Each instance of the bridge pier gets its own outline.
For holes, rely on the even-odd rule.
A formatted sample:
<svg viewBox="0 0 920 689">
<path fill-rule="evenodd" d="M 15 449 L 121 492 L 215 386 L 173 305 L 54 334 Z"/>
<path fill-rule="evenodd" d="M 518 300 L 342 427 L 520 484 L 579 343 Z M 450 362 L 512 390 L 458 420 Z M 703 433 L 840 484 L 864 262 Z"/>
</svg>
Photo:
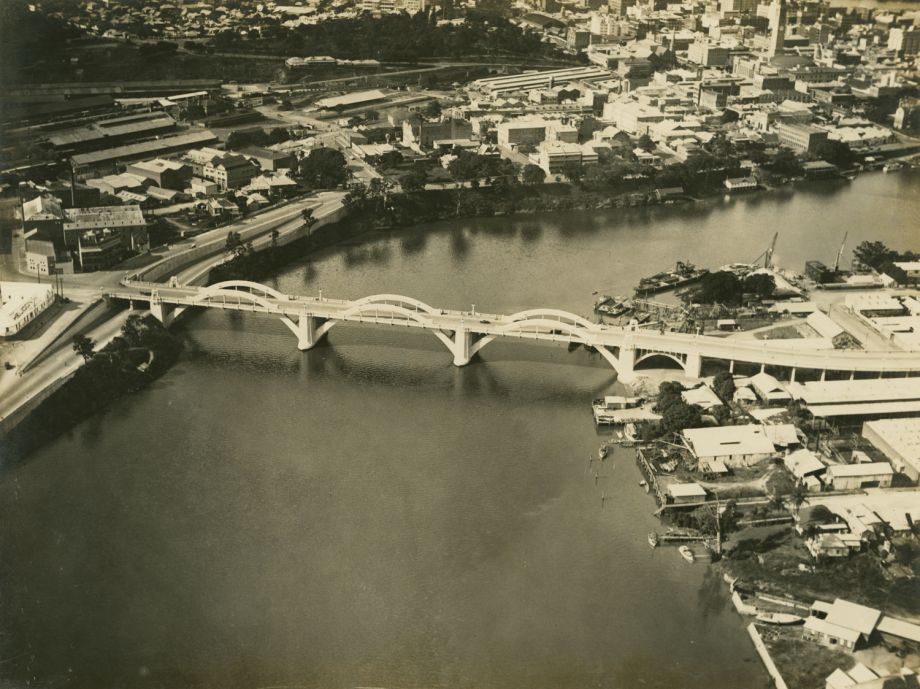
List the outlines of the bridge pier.
<svg viewBox="0 0 920 689">
<path fill-rule="evenodd" d="M 320 324 L 318 318 L 308 314 L 304 313 L 299 316 L 297 323 L 286 317 L 281 318 L 282 322 L 296 335 L 298 340 L 297 346 L 300 351 L 305 351 L 314 347 L 323 334 L 317 334 L 317 329 Z"/>
<path fill-rule="evenodd" d="M 452 351 L 454 357 L 453 361 L 454 365 L 458 367 L 467 365 L 470 361 L 471 357 L 471 350 L 473 342 L 473 336 L 471 332 L 463 329 L 459 329 L 454 332 Z"/>
<path fill-rule="evenodd" d="M 702 367 L 702 358 L 699 354 L 694 352 L 695 353 L 688 353 L 684 365 L 684 371 L 687 376 L 695 378 L 700 378 Z"/>
<path fill-rule="evenodd" d="M 175 320 L 185 309 L 176 307 L 165 303 L 158 299 L 152 299 L 150 303 L 150 311 L 153 316 L 162 323 L 165 327 L 169 327 Z"/>
</svg>

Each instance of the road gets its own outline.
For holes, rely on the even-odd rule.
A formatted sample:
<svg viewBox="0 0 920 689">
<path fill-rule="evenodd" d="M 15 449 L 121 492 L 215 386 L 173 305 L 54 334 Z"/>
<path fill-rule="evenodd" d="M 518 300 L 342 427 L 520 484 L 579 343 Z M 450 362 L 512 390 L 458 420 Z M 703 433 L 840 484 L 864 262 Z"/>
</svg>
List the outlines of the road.
<svg viewBox="0 0 920 689">
<path fill-rule="evenodd" d="M 64 276 L 64 290 L 77 309 L 70 309 L 65 321 L 50 325 L 39 338 L 4 344 L 0 350 L 0 360 L 14 362 L 17 367 L 9 371 L 0 369 L 0 421 L 14 414 L 19 407 L 33 399 L 62 377 L 71 374 L 81 361 L 66 343 L 74 334 L 87 334 L 101 347 L 117 334 L 129 312 L 124 311 L 98 325 L 87 327 L 71 327 L 84 310 L 96 303 L 106 293 L 117 289 L 128 275 L 141 278 L 174 265 L 176 273 L 168 271 L 164 277 L 176 276 L 179 284 L 199 278 L 228 257 L 224 249 L 228 231 L 238 231 L 244 241 L 252 241 L 254 248 L 263 248 L 271 242 L 271 230 L 278 229 L 280 242 L 303 226 L 302 211 L 311 208 L 318 225 L 333 219 L 342 208 L 345 192 L 329 190 L 288 202 L 279 207 L 202 234 L 194 239 L 171 246 L 153 263 L 132 271 L 105 271 Z M 14 256 L 2 257 L 15 260 L 6 262 L 4 273 L 6 279 L 15 278 L 21 281 L 35 281 L 35 276 L 19 273 Z M 27 367 L 40 353 L 43 359 L 32 367 Z M 48 346 L 56 341 L 56 351 L 48 352 Z"/>
<path fill-rule="evenodd" d="M 452 349 L 460 334 L 480 337 L 467 343 L 470 357 L 499 336 L 552 341 L 582 343 L 595 348 L 621 373 L 631 372 L 635 362 L 645 355 L 666 354 L 689 366 L 692 359 L 704 358 L 803 369 L 857 372 L 920 372 L 920 357 L 914 352 L 883 350 L 843 350 L 809 351 L 787 346 L 778 340 L 751 341 L 680 333 L 666 333 L 593 323 L 577 315 L 553 309 L 534 309 L 508 315 L 438 309 L 414 299 L 397 295 L 377 295 L 357 300 L 346 300 L 282 294 L 270 288 L 250 283 L 243 289 L 224 289 L 189 287 L 166 288 L 148 283 L 127 283 L 110 295 L 122 299 L 149 300 L 155 289 L 157 301 L 179 307 L 200 306 L 229 310 L 271 313 L 294 321 L 303 316 L 322 319 L 317 328 L 318 338 L 334 323 L 342 321 L 427 329 Z M 632 352 L 627 360 L 622 353 Z"/>
</svg>

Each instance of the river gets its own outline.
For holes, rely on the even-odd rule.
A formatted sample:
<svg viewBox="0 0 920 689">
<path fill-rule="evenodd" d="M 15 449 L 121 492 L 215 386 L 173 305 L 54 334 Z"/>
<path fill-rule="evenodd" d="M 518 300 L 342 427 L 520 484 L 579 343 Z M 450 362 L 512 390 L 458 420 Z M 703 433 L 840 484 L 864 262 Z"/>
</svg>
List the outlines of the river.
<svg viewBox="0 0 920 689">
<path fill-rule="evenodd" d="M 431 334 L 339 325 L 313 352 L 299 353 L 283 324 L 263 316 L 213 312 L 194 315 L 180 326 L 188 347 L 180 362 L 159 381 L 0 473 L 0 675 L 19 685 L 102 689 L 140 687 L 252 689 L 259 687 L 520 688 L 730 688 L 767 686 L 767 678 L 718 577 L 706 565 L 688 565 L 670 548 L 649 549 L 644 535 L 656 524 L 630 451 L 618 451 L 591 475 L 586 464 L 602 438 L 591 423 L 590 400 L 614 387 L 610 369 L 596 356 L 549 345 L 493 342 L 473 364 L 459 370 Z M 798 270 L 809 257 L 832 262 L 845 230 L 851 247 L 863 239 L 879 239 L 899 248 L 920 248 L 920 176 L 878 174 L 783 192 L 691 206 L 446 222 L 375 237 L 318 253 L 286 269 L 270 282 L 284 291 L 354 298 L 387 291 L 413 296 L 438 306 L 504 312 L 545 305 L 588 313 L 595 290 L 625 292 L 639 277 L 683 259 L 710 266 L 755 258 L 779 230 L 776 261 Z"/>
</svg>

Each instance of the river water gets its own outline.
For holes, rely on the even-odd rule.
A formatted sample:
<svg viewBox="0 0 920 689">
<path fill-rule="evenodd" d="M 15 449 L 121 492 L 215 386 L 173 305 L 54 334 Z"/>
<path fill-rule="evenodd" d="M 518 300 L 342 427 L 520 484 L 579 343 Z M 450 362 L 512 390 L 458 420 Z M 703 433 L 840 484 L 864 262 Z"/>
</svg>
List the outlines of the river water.
<svg viewBox="0 0 920 689">
<path fill-rule="evenodd" d="M 180 362 L 154 385 L 44 447 L 22 464 L 0 469 L 0 675 L 19 685 L 105 689 L 117 687 L 210 687 L 571 688 L 602 687 L 761 688 L 768 680 L 719 579 L 704 565 L 687 565 L 672 548 L 649 549 L 644 536 L 656 523 L 630 451 L 619 451 L 602 466 L 586 464 L 600 442 L 589 409 L 591 399 L 613 388 L 612 372 L 596 356 L 549 345 L 495 342 L 470 366 L 456 370 L 443 346 L 428 333 L 338 325 L 320 347 L 300 354 L 285 326 L 264 316 L 214 313 L 198 313 L 180 325 L 188 347 Z M 868 174 L 851 183 L 820 183 L 797 190 L 695 206 L 446 222 L 330 249 L 289 267 L 270 282 L 285 291 L 355 298 L 384 291 L 411 295 L 438 306 L 505 312 L 544 305 L 588 313 L 596 290 L 625 292 L 641 276 L 683 259 L 710 266 L 756 258 L 778 230 L 777 262 L 799 269 L 808 257 L 831 262 L 845 230 L 851 244 L 877 238 L 899 248 L 920 247 L 920 176 Z"/>
</svg>

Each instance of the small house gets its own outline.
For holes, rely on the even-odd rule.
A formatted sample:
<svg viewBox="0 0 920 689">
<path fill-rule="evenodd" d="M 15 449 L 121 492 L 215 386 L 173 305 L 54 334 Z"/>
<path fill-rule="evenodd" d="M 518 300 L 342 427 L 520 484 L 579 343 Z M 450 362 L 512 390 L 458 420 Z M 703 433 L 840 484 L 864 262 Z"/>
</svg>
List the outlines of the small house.
<svg viewBox="0 0 920 689">
<path fill-rule="evenodd" d="M 700 503 L 706 500 L 706 491 L 699 483 L 673 483 L 668 486 L 668 493 L 674 504 Z"/>
</svg>

